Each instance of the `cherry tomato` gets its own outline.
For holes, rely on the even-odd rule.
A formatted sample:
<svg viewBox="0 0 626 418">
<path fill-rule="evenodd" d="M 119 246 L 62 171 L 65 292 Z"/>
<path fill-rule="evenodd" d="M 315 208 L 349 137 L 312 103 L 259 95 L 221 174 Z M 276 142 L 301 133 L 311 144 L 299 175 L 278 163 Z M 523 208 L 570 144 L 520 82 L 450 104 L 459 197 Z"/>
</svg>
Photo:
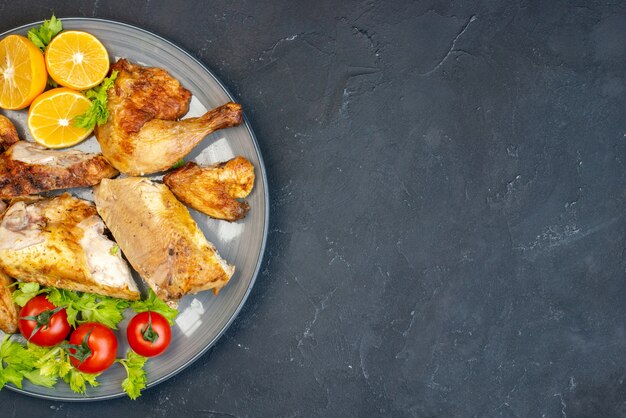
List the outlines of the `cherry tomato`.
<svg viewBox="0 0 626 418">
<path fill-rule="evenodd" d="M 98 323 L 86 323 L 79 326 L 72 334 L 69 341 L 71 346 L 69 349 L 71 364 L 82 372 L 91 373 L 98 373 L 104 371 L 113 364 L 116 358 L 118 344 L 116 336 L 110 328 Z"/>
<path fill-rule="evenodd" d="M 149 311 L 142 312 L 134 316 L 130 321 L 127 328 L 127 337 L 130 347 L 138 354 L 147 357 L 151 357 L 159 355 L 165 351 L 169 345 L 171 340 L 171 328 L 166 318 L 157 312 Z"/>
<path fill-rule="evenodd" d="M 35 344 L 48 347 L 56 345 L 65 340 L 71 329 L 67 319 L 66 309 L 53 305 L 43 294 L 30 299 L 20 311 L 20 318 L 18 323 L 18 327 L 21 333 L 26 339 Z"/>
</svg>

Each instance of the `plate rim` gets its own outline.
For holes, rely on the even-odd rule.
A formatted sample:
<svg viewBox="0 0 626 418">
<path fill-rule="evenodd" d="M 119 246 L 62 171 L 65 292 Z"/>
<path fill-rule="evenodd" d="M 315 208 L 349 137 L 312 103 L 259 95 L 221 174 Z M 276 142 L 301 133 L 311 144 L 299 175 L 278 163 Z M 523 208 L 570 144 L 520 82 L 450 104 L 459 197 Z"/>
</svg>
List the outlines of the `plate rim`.
<svg viewBox="0 0 626 418">
<path fill-rule="evenodd" d="M 269 188 L 266 169 L 258 141 L 244 109 L 243 114 L 243 122 L 252 140 L 255 151 L 259 160 L 259 169 L 264 187 L 264 200 L 265 212 L 261 245 L 251 280 L 241 300 L 233 313 L 225 325 L 207 345 L 196 353 L 192 358 L 175 370 L 147 384 L 142 392 L 168 380 L 188 368 L 211 349 L 230 327 L 239 314 L 247 300 L 258 277 L 264 259 L 269 230 L 269 215 L 270 211 L 269 196 Z M 162 36 L 151 31 L 126 22 L 110 19 L 87 17 L 58 17 L 62 22 L 69 21 L 95 21 L 130 28 L 156 38 L 160 41 L 168 44 L 178 50 L 207 72 L 223 90 L 230 100 L 237 102 L 236 98 L 212 70 L 184 48 Z M 91 402 L 107 400 L 124 397 L 126 393 L 122 390 L 114 394 L 95 396 L 72 397 L 54 396 L 36 393 L 7 384 L 5 388 L 21 394 L 47 400 L 70 402 Z M 34 26 L 42 24 L 43 19 L 3 31 L 0 35 L 0 39 L 12 33 L 25 30 Z"/>
</svg>

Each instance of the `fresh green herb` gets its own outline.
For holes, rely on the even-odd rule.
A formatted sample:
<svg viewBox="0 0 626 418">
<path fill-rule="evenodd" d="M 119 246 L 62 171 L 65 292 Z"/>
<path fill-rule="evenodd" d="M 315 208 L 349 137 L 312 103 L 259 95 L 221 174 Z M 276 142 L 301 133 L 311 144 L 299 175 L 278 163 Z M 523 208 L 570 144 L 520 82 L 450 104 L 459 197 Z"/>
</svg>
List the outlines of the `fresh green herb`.
<svg viewBox="0 0 626 418">
<path fill-rule="evenodd" d="M 129 350 L 126 359 L 118 359 L 117 362 L 123 365 L 127 373 L 127 378 L 122 381 L 122 388 L 128 395 L 130 399 L 134 400 L 141 395 L 140 391 L 146 387 L 147 380 L 145 371 L 143 367 L 144 367 L 147 358 L 137 354 L 131 350 Z"/>
<path fill-rule="evenodd" d="M 118 245 L 116 244 L 112 246 L 110 250 L 110 255 L 116 256 L 119 252 L 120 249 Z"/>
<path fill-rule="evenodd" d="M 44 20 L 44 23 L 39 26 L 40 27 L 30 29 L 28 33 L 28 39 L 32 41 L 37 47 L 44 51 L 47 46 L 51 41 L 53 37 L 63 30 L 62 22 L 58 19 L 53 14 L 50 20 Z"/>
<path fill-rule="evenodd" d="M 6 335 L 0 346 L 0 390 L 6 383 L 11 383 L 21 389 L 23 378 L 27 379 L 36 385 L 48 387 L 53 387 L 56 383 L 57 378 L 53 376 L 49 376 L 42 374 L 35 364 L 39 358 L 40 350 L 30 350 L 19 343 L 10 340 L 10 336 Z"/>
<path fill-rule="evenodd" d="M 40 285 L 38 283 L 24 282 L 16 282 L 17 288 L 12 294 L 13 301 L 19 306 L 22 307 L 32 298 L 42 293 L 46 293 L 46 289 L 40 289 Z"/>
<path fill-rule="evenodd" d="M 61 289 L 53 288 L 47 288 L 48 293 L 47 297 L 50 302 L 56 306 L 61 306 L 65 307 L 67 316 L 68 322 L 72 327 L 76 327 L 77 323 L 77 319 L 81 310 L 79 306 L 79 300 L 82 296 L 77 293 Z"/>
<path fill-rule="evenodd" d="M 87 383 L 93 387 L 100 385 L 95 379 L 101 374 L 90 374 L 82 372 L 72 366 L 68 352 L 63 348 L 59 346 L 48 349 L 29 344 L 27 350 L 31 350 L 38 360 L 35 362 L 35 366 L 39 371 L 42 376 L 52 377 L 56 380 L 57 376 L 65 381 L 70 387 L 72 391 L 83 394 L 86 392 Z"/>
<path fill-rule="evenodd" d="M 48 87 L 53 88 L 59 87 L 59 85 L 52 77 L 48 76 L 47 85 Z"/>
<path fill-rule="evenodd" d="M 83 394 L 85 394 L 86 390 L 86 384 L 88 383 L 91 387 L 96 387 L 100 384 L 95 380 L 100 374 L 90 374 L 82 372 L 72 367 L 67 375 L 62 379 L 67 383 L 68 383 L 72 391 Z"/>
<path fill-rule="evenodd" d="M 75 292 L 56 288 L 49 288 L 48 300 L 55 305 L 65 307 L 69 323 L 73 326 L 87 322 L 99 322 L 113 329 L 117 329 L 117 325 L 123 318 L 124 312 L 129 305 L 127 300 L 86 293 Z"/>
<path fill-rule="evenodd" d="M 74 119 L 74 126 L 92 130 L 96 125 L 101 126 L 107 122 L 109 115 L 107 104 L 108 98 L 107 91 L 114 86 L 115 79 L 117 78 L 118 73 L 117 71 L 113 71 L 110 77 L 105 78 L 100 85 L 86 91 L 85 92 L 86 97 L 91 100 L 91 104 L 88 110 Z"/>
<path fill-rule="evenodd" d="M 165 317 L 172 326 L 174 324 L 174 320 L 178 314 L 178 310 L 170 307 L 157 296 L 152 289 L 150 289 L 148 298 L 145 300 L 135 301 L 130 304 L 131 309 L 138 313 L 148 311 L 153 311 L 159 313 Z"/>
<path fill-rule="evenodd" d="M 171 169 L 176 169 L 182 167 L 185 163 L 185 162 L 181 157 L 181 159 L 177 161 L 174 165 L 172 165 Z"/>
</svg>

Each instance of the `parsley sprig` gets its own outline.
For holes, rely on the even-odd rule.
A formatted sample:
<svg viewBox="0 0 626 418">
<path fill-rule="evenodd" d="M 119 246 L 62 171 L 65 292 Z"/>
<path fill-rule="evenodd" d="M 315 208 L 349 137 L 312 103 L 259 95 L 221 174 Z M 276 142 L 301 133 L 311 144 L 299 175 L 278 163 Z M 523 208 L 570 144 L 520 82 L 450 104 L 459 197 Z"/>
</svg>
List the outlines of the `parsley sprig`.
<svg viewBox="0 0 626 418">
<path fill-rule="evenodd" d="M 42 374 L 40 369 L 35 364 L 39 358 L 40 350 L 31 350 L 19 343 L 10 340 L 10 336 L 6 335 L 0 346 L 0 389 L 6 384 L 11 383 L 18 388 L 22 388 L 22 383 L 24 378 L 39 386 L 52 387 L 56 384 L 56 377 Z"/>
<path fill-rule="evenodd" d="M 36 28 L 31 28 L 28 32 L 28 39 L 36 45 L 40 50 L 45 51 L 47 45 L 51 42 L 52 38 L 63 30 L 63 26 L 61 21 L 55 17 L 54 13 L 50 19 L 51 20 L 44 20 L 43 24 Z"/>
<path fill-rule="evenodd" d="M 36 354 L 38 359 L 34 365 L 39 371 L 41 375 L 55 379 L 60 378 L 68 384 L 71 390 L 78 393 L 85 394 L 87 385 L 94 387 L 99 385 L 96 379 L 100 374 L 93 374 L 85 373 L 73 367 L 70 361 L 70 356 L 66 349 L 60 346 L 50 348 L 40 347 L 33 344 L 29 344 L 27 349 Z"/>
<path fill-rule="evenodd" d="M 87 111 L 81 115 L 77 116 L 74 120 L 74 126 L 84 128 L 89 130 L 95 128 L 96 125 L 100 126 L 106 123 L 109 116 L 109 112 L 107 106 L 108 98 L 107 91 L 114 86 L 115 79 L 117 78 L 118 73 L 117 71 L 113 71 L 110 76 L 105 78 L 100 85 L 97 86 L 84 92 L 87 98 L 91 100 L 91 104 Z"/>
<path fill-rule="evenodd" d="M 139 392 L 146 387 L 147 379 L 144 367 L 147 358 L 137 354 L 131 350 L 129 350 L 126 359 L 119 359 L 115 361 L 124 366 L 128 377 L 122 381 L 122 388 L 133 401 L 142 394 Z"/>
<path fill-rule="evenodd" d="M 144 300 L 136 301 L 132 302 L 130 306 L 132 310 L 138 313 L 147 311 L 151 311 L 156 312 L 164 316 L 172 326 L 174 324 L 174 320 L 178 314 L 178 310 L 170 307 L 158 297 L 152 289 L 150 288 L 148 298 Z"/>
</svg>

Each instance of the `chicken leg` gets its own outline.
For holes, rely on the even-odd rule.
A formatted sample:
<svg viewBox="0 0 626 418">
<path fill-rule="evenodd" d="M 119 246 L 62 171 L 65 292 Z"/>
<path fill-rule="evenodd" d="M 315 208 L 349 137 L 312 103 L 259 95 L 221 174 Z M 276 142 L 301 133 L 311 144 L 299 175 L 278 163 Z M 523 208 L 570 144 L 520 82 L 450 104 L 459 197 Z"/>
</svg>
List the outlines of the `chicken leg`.
<svg viewBox="0 0 626 418">
<path fill-rule="evenodd" d="M 240 105 L 231 102 L 209 111 L 201 117 L 177 120 L 187 112 L 191 93 L 182 87 L 179 82 L 169 75 L 165 70 L 134 65 L 122 59 L 113 65 L 112 69 L 119 72 L 114 87 L 109 90 L 107 106 L 110 114 L 108 121 L 104 125 L 96 127 L 95 133 L 102 149 L 103 154 L 116 169 L 130 175 L 143 175 L 166 170 L 186 155 L 209 134 L 217 130 L 239 125 L 242 121 L 242 111 Z"/>
</svg>

